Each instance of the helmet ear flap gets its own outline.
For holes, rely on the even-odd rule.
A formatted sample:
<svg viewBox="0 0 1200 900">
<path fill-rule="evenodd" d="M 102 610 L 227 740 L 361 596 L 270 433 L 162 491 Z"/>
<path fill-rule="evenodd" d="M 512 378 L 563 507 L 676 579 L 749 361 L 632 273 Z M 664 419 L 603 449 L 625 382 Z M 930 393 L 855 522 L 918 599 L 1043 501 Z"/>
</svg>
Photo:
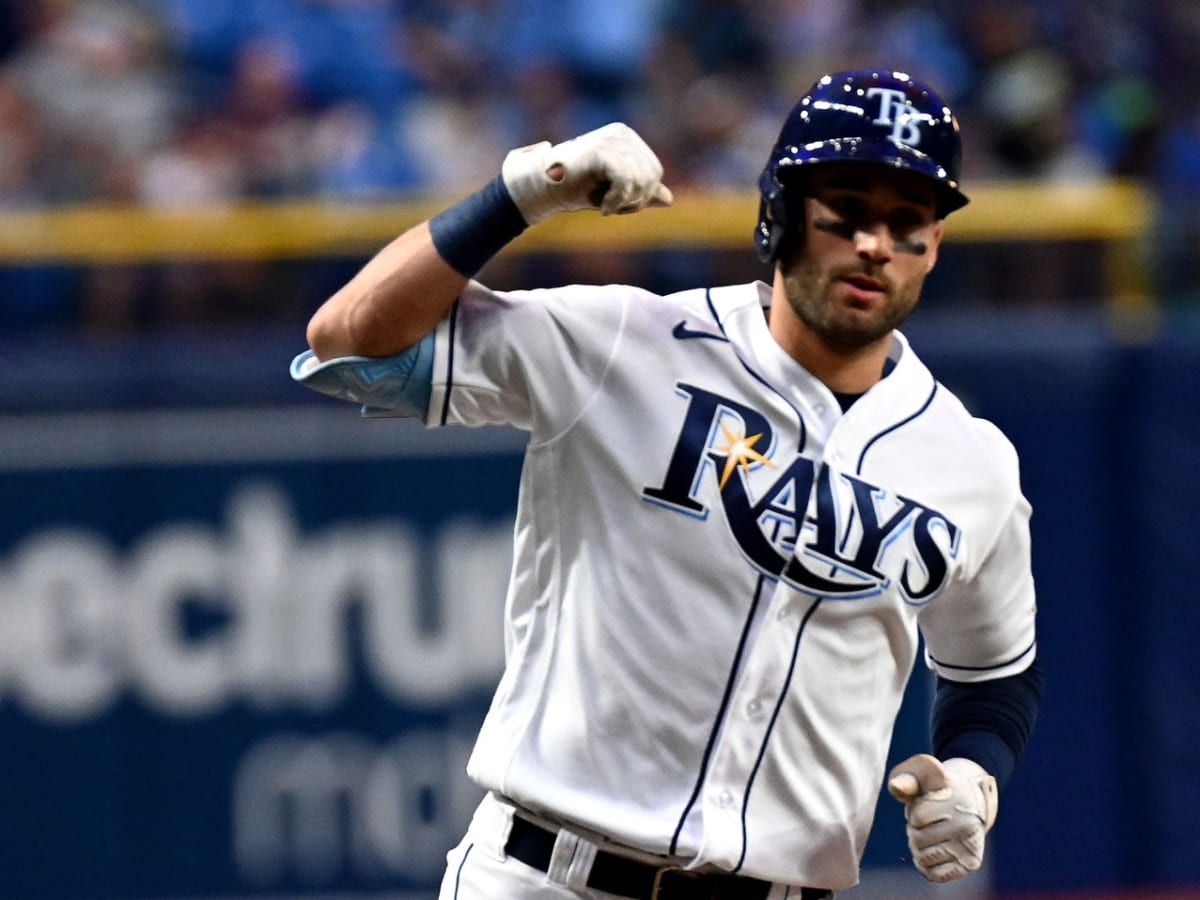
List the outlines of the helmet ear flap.
<svg viewBox="0 0 1200 900">
<path fill-rule="evenodd" d="M 772 264 L 779 258 L 786 231 L 786 223 L 779 218 L 778 209 L 781 205 L 777 201 L 771 203 L 764 197 L 760 202 L 759 220 L 756 237 L 756 245 L 759 258 L 764 263 Z"/>
<path fill-rule="evenodd" d="M 764 172 L 760 180 L 761 195 L 758 226 L 756 236 L 756 247 L 760 261 L 774 265 L 800 238 L 800 233 L 790 221 L 792 217 L 789 211 L 789 191 L 798 198 L 800 193 L 794 183 L 795 179 L 789 179 L 790 188 L 786 188 L 776 174 L 768 170 Z"/>
</svg>

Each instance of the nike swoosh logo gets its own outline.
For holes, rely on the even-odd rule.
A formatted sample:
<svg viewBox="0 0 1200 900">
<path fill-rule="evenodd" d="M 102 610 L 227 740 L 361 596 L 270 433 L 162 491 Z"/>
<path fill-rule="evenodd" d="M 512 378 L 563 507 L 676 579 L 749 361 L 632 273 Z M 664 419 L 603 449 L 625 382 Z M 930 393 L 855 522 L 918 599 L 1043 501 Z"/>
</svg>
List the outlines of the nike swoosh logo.
<svg viewBox="0 0 1200 900">
<path fill-rule="evenodd" d="M 724 335 L 711 333 L 704 331 L 694 330 L 686 326 L 686 321 L 681 321 L 674 326 L 672 333 L 673 337 L 680 340 L 695 339 L 710 339 L 725 342 L 728 340 Z"/>
</svg>

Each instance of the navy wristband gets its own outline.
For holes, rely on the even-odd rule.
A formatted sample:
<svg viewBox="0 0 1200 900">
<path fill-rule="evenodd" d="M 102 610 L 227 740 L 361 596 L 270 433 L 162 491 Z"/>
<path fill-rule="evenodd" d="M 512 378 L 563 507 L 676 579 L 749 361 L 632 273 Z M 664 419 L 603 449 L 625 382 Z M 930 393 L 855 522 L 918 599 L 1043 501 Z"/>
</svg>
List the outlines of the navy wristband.
<svg viewBox="0 0 1200 900">
<path fill-rule="evenodd" d="M 931 715 L 932 743 L 935 754 L 941 758 L 964 756 L 977 762 L 995 776 L 1001 788 L 1015 768 L 1032 734 L 1044 688 L 1044 680 L 1039 660 L 1035 658 L 1029 668 L 1019 674 L 982 682 L 962 683 L 938 677 Z"/>
<path fill-rule="evenodd" d="M 435 215 L 429 222 L 429 229 L 435 247 L 442 258 L 458 272 L 469 277 L 474 275 L 498 252 L 526 229 L 527 224 L 513 201 L 500 175 L 480 190 L 451 207 Z"/>
</svg>

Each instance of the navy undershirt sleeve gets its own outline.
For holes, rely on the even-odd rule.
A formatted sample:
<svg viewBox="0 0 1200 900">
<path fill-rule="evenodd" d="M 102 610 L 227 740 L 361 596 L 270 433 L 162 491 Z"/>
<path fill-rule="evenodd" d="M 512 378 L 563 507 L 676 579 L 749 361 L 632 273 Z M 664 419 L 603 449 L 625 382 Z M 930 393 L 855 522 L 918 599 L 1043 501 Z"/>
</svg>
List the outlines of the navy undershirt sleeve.
<svg viewBox="0 0 1200 900">
<path fill-rule="evenodd" d="M 1011 775 L 1024 751 L 1034 727 L 1044 688 L 1044 678 L 1039 662 L 1035 659 L 1029 668 L 1016 675 L 982 682 L 964 683 L 938 677 L 931 717 L 932 746 L 938 758 L 964 757 L 973 760 L 994 776 L 1002 788 Z"/>
<path fill-rule="evenodd" d="M 523 232 L 527 225 L 511 196 L 501 176 L 497 177 L 475 193 L 436 215 L 429 222 L 429 231 L 435 247 L 444 260 L 461 274 L 471 277 L 507 244 Z"/>
</svg>

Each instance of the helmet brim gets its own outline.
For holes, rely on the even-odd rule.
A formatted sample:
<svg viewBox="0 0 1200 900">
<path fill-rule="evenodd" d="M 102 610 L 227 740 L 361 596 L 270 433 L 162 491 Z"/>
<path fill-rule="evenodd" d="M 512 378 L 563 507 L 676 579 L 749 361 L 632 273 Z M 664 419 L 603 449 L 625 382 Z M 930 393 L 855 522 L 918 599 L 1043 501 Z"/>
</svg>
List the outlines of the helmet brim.
<svg viewBox="0 0 1200 900">
<path fill-rule="evenodd" d="M 786 179 L 790 180 L 788 173 L 798 173 L 808 166 L 832 163 L 846 163 L 899 168 L 923 176 L 932 181 L 937 195 L 937 217 L 943 218 L 968 204 L 970 199 L 958 189 L 958 184 L 945 169 L 931 157 L 917 149 L 895 141 L 850 137 L 826 140 L 786 149 L 779 156 L 776 165 L 775 177 L 781 184 Z"/>
</svg>

